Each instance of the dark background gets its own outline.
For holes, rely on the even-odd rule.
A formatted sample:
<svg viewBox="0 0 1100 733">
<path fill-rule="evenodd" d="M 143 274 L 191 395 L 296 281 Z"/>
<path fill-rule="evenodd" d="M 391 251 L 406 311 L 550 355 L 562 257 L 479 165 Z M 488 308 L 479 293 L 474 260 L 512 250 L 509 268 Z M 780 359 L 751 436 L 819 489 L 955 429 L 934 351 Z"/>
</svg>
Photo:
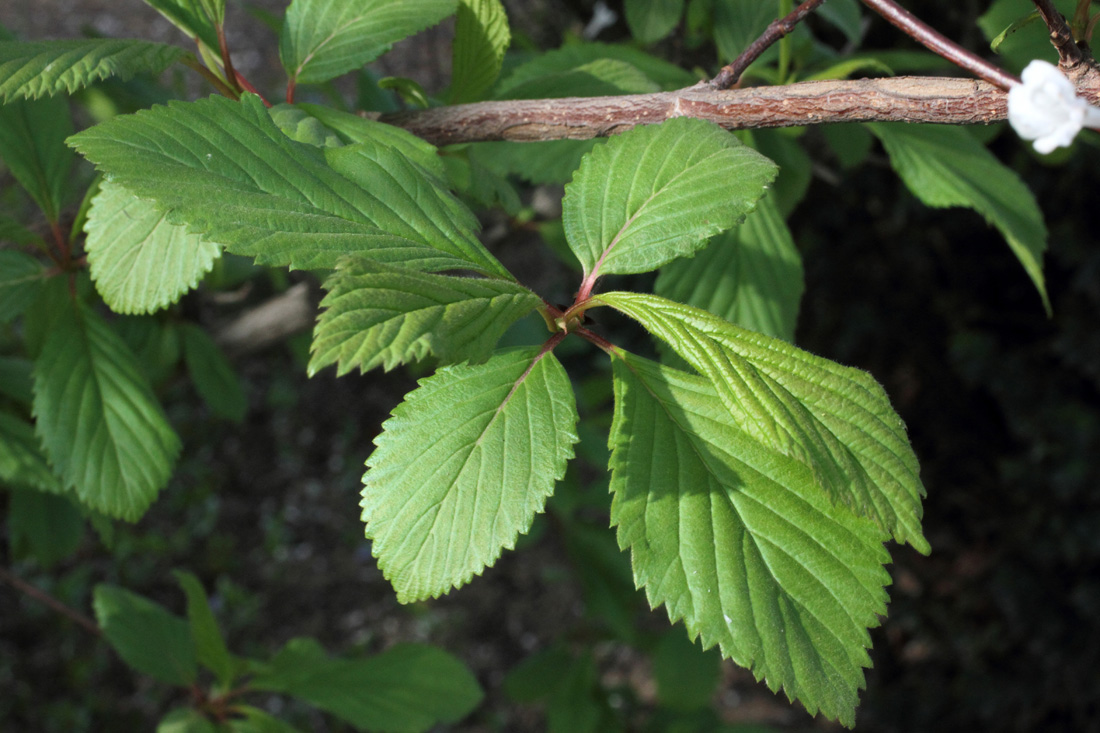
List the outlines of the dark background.
<svg viewBox="0 0 1100 733">
<path fill-rule="evenodd" d="M 818 132 L 805 137 L 820 172 L 790 222 L 805 259 L 806 286 L 797 341 L 803 348 L 874 373 L 907 423 L 928 492 L 923 526 L 934 551 L 928 558 L 894 545 L 890 615 L 873 633 L 874 645 L 857 731 L 1100 731 L 1100 471 L 1100 331 L 1100 259 L 1095 232 L 1096 144 L 1079 144 L 1073 159 L 1056 168 L 1039 161 L 1010 133 L 995 140 L 993 152 L 1025 177 L 1045 214 L 1050 233 L 1046 270 L 1054 315 L 1048 319 L 1028 278 L 999 235 L 970 210 L 928 210 L 908 195 L 877 148 L 868 164 L 847 173 L 831 159 Z M 435 602 L 401 608 L 373 563 L 358 517 L 359 476 L 378 426 L 415 380 L 404 372 L 335 378 L 330 370 L 307 381 L 298 350 L 280 347 L 238 360 L 251 402 L 244 425 L 227 425 L 208 416 L 182 380 L 164 396 L 186 447 L 176 476 L 145 519 L 122 534 L 112 556 L 90 532 L 75 557 L 46 572 L 28 561 L 13 565 L 23 577 L 88 614 L 91 585 L 107 580 L 155 598 L 179 613 L 184 603 L 168 569 L 189 568 L 205 582 L 234 653 L 267 656 L 292 636 L 315 635 L 330 651 L 375 651 L 398 639 L 435 642 L 467 661 L 487 690 L 487 702 L 455 731 L 542 730 L 540 711 L 509 702 L 499 688 L 504 674 L 524 657 L 583 626 L 584 604 L 566 553 L 553 531 L 542 532 L 463 589 Z M 0 728 L 6 730 L 145 730 L 174 701 L 162 687 L 133 675 L 98 640 L 34 601 L 0 585 Z M 0 23 L 26 38 L 76 36 L 90 29 L 107 35 L 183 42 L 178 33 L 137 1 L 11 1 L 0 6 Z M 725 720 L 766 723 L 782 729 L 837 728 L 809 717 L 730 664 L 715 702 Z M 397 50 L 382 72 L 413 76 L 432 89 L 447 81 L 449 31 L 444 26 Z M 512 24 L 545 46 L 584 24 L 590 2 L 511 4 Z M 240 13 L 231 18 L 238 67 L 257 84 L 278 83 L 274 36 Z M 642 713 L 654 697 L 645 654 L 601 641 L 595 650 L 606 685 L 628 688 Z M 981 47 L 974 20 L 985 2 L 906 3 L 950 36 Z M 520 232 L 497 243 L 510 259 L 542 258 L 537 240 Z M 875 20 L 867 47 L 908 47 L 894 30 Z M 324 730 L 325 719 L 302 708 L 284 711 L 305 727 Z M 638 620 L 654 629 L 668 623 L 660 610 Z"/>
</svg>

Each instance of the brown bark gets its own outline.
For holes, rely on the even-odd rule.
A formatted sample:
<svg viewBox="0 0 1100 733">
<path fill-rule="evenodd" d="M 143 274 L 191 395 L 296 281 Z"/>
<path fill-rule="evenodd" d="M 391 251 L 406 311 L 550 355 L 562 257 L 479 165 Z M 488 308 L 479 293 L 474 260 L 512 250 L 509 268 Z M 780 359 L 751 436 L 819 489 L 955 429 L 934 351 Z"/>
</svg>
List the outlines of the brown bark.
<svg viewBox="0 0 1100 733">
<path fill-rule="evenodd" d="M 379 119 L 403 128 L 437 145 L 499 140 L 530 141 L 561 139 L 586 139 L 616 134 L 640 124 L 654 124 L 673 117 L 688 116 L 709 120 L 729 129 L 797 126 L 843 122 L 893 121 L 958 124 L 986 124 L 1006 119 L 1006 92 L 979 80 L 928 77 L 897 77 L 843 81 L 814 81 L 781 86 L 714 91 L 705 82 L 683 90 L 642 95 L 483 102 L 384 115 Z M 1095 104 L 1099 97 L 1100 77 L 1090 64 L 1075 80 L 1081 93 Z"/>
</svg>

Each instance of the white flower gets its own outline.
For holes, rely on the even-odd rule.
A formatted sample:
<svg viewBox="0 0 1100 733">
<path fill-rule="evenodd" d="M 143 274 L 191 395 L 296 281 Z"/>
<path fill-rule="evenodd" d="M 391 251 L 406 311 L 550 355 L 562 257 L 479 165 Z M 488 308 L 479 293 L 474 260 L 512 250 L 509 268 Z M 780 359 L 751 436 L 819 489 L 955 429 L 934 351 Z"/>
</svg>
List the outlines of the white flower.
<svg viewBox="0 0 1100 733">
<path fill-rule="evenodd" d="M 1100 127 L 1100 110 L 1076 95 L 1076 91 L 1070 80 L 1053 65 L 1042 60 L 1032 60 L 1022 73 L 1022 83 L 1012 87 L 1008 94 L 1008 116 L 1010 124 L 1022 138 L 1033 141 L 1036 152 L 1047 154 L 1059 147 L 1068 147 L 1083 127 Z"/>
</svg>

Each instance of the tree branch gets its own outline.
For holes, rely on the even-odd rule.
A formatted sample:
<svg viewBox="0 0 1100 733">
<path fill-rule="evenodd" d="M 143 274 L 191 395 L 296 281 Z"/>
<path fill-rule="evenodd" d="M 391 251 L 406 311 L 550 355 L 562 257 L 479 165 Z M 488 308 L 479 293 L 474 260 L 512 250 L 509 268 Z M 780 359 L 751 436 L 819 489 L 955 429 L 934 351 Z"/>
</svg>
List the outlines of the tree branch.
<svg viewBox="0 0 1100 733">
<path fill-rule="evenodd" d="M 0 579 L 28 596 L 37 600 L 70 619 L 93 634 L 100 635 L 101 631 L 97 624 L 91 619 L 71 608 L 52 596 L 23 580 L 4 568 L 0 566 Z"/>
<path fill-rule="evenodd" d="M 730 64 L 724 67 L 709 83 L 716 89 L 727 89 L 737 83 L 745 69 L 750 65 L 774 43 L 792 32 L 798 24 L 825 0 L 805 0 L 793 11 L 783 18 L 773 21 L 759 38 L 754 41 Z"/>
<path fill-rule="evenodd" d="M 687 89 L 653 94 L 604 97 L 497 101 L 432 108 L 377 116 L 381 121 L 399 126 L 437 145 L 501 140 L 530 141 L 561 139 L 586 139 L 608 136 L 642 124 L 655 124 L 670 118 L 686 116 L 710 120 L 728 129 L 779 127 L 844 122 L 893 121 L 958 124 L 990 123 L 1006 118 L 1006 93 L 990 84 L 974 80 L 927 77 L 898 77 L 877 79 L 803 82 L 791 85 L 718 91 L 706 89 L 706 82 Z M 1085 91 L 1086 98 L 1095 99 L 1097 94 Z M 1090 83 L 1091 89 L 1100 89 L 1100 83 Z"/>
<path fill-rule="evenodd" d="M 1060 66 L 1064 69 L 1073 69 L 1085 60 L 1085 55 L 1075 41 L 1071 30 L 1062 14 L 1055 8 L 1051 0 L 1033 0 L 1036 7 L 1042 19 L 1050 31 L 1050 39 L 1059 56 Z"/>
</svg>

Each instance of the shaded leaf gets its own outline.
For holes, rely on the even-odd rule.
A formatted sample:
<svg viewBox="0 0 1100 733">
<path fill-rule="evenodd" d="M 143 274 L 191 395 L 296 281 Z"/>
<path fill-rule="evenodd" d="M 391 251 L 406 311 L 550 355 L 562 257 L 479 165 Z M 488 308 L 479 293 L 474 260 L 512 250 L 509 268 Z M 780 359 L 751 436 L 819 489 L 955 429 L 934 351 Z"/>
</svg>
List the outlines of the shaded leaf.
<svg viewBox="0 0 1100 733">
<path fill-rule="evenodd" d="M 241 385 L 240 379 L 223 352 L 204 330 L 192 324 L 183 324 L 180 329 L 184 358 L 193 383 L 203 400 L 215 415 L 236 422 L 243 420 L 247 407 L 247 398 Z"/>
<path fill-rule="evenodd" d="M 7 412 L 0 411 L 0 483 L 14 487 L 27 487 L 58 494 L 63 492 L 64 488 L 51 469 L 43 453 L 31 422 Z"/>
<path fill-rule="evenodd" d="M 733 226 L 751 211 L 777 172 L 774 164 L 714 124 L 692 118 L 675 118 L 655 126 L 639 126 L 596 147 L 584 160 L 567 188 L 563 204 L 563 221 L 568 240 L 587 276 L 645 272 L 699 249 L 709 237 Z"/>
<path fill-rule="evenodd" d="M 46 276 L 46 269 L 37 259 L 25 253 L 11 250 L 0 250 L 0 323 L 12 320 L 23 312 L 26 307 L 34 300 L 38 286 L 42 283 Z"/>
<path fill-rule="evenodd" d="M 1047 233 L 1042 214 L 1031 192 L 1015 172 L 1000 162 L 980 143 L 961 128 L 943 125 L 918 125 L 876 123 L 867 125 L 883 143 L 895 170 L 915 196 L 928 206 L 941 207 L 963 206 L 974 209 L 999 230 L 1033 282 L 1048 313 L 1051 309 L 1042 270 L 1042 259 L 1046 246 Z"/>
<path fill-rule="evenodd" d="M 465 583 L 498 558 L 502 550 L 513 548 L 518 535 L 528 530 L 572 458 L 577 412 L 570 382 L 557 358 L 535 348 L 501 351 L 484 364 L 446 367 L 420 382 L 384 425 L 364 478 L 362 507 L 367 536 L 373 540 L 372 552 L 403 603 L 436 596 Z"/>
<path fill-rule="evenodd" d="M 119 587 L 103 583 L 94 586 L 93 605 L 96 619 L 106 639 L 123 660 L 136 671 L 166 683 L 176 685 L 190 685 L 196 678 L 197 668 L 194 644 L 187 623 L 158 604 Z"/>
<path fill-rule="evenodd" d="M 538 78 L 568 71 L 601 59 L 609 59 L 624 63 L 642 72 L 646 78 L 655 83 L 663 90 L 672 90 L 695 84 L 699 79 L 683 69 L 660 58 L 628 46 L 599 43 L 571 44 L 543 54 L 515 68 L 499 84 L 495 94 L 496 98 L 508 98 L 510 90 Z"/>
<path fill-rule="evenodd" d="M 135 521 L 142 515 L 169 478 L 180 444 L 129 349 L 102 319 L 82 305 L 69 303 L 54 319 L 34 371 L 34 410 L 36 430 L 48 457 L 66 486 L 74 488 L 82 503 L 109 516 Z"/>
<path fill-rule="evenodd" d="M 655 292 L 661 296 L 706 310 L 742 327 L 793 342 L 800 301 L 804 287 L 801 256 L 794 244 L 792 237 L 771 196 L 766 196 L 740 226 L 716 237 L 693 258 L 676 260 L 663 267 L 655 284 Z"/>
<path fill-rule="evenodd" d="M 660 87 L 640 70 L 628 63 L 617 59 L 597 59 L 566 70 L 551 72 L 508 87 L 506 91 L 498 92 L 497 99 L 528 99 L 609 96 L 658 92 Z"/>
<path fill-rule="evenodd" d="M 168 213 L 168 221 L 223 244 L 230 252 L 256 257 L 256 263 L 303 268 L 332 268 L 344 255 L 355 254 L 422 269 L 471 269 L 510 277 L 476 238 L 477 220 L 432 176 L 391 147 L 369 143 L 322 149 L 288 139 L 271 119 L 259 98 L 247 94 L 241 102 L 215 97 L 192 103 L 176 103 L 108 121 L 74 136 L 70 142 L 122 186 Z"/>
<path fill-rule="evenodd" d="M 218 41 L 216 23 L 219 19 L 212 15 L 204 5 L 207 0 L 143 0 L 154 8 L 180 30 L 190 39 L 197 39 L 220 58 L 220 45 Z"/>
<path fill-rule="evenodd" d="M 623 7 L 627 23 L 634 38 L 645 45 L 661 39 L 674 29 L 679 22 L 684 10 L 684 0 L 625 0 Z"/>
<path fill-rule="evenodd" d="M 750 43 L 760 36 L 770 23 L 778 17 L 778 0 L 714 0 L 713 23 L 713 36 L 719 52 L 720 62 L 729 64 L 748 47 Z"/>
<path fill-rule="evenodd" d="M 654 680 L 657 686 L 657 696 L 662 706 L 681 711 L 688 711 L 710 707 L 721 676 L 721 656 L 713 650 L 705 652 L 678 627 L 674 627 L 663 634 L 652 656 Z"/>
<path fill-rule="evenodd" d="M 170 223 L 166 214 L 115 183 L 103 181 L 90 209 L 86 225 L 87 238 L 85 244 L 91 276 L 105 302 L 116 312 L 126 314 L 150 313 L 170 305 L 196 286 L 221 254 L 221 245 L 187 231 L 184 226 Z"/>
<path fill-rule="evenodd" d="M 18 489 L 11 492 L 8 508 L 8 525 L 13 556 L 18 558 L 25 553 L 31 555 L 44 568 L 49 568 L 73 554 L 80 545 L 84 535 L 85 524 L 83 516 L 72 499 L 67 496 L 47 493 L 31 489 Z"/>
<path fill-rule="evenodd" d="M 469 360 L 477 362 L 486 359 L 507 327 L 539 305 L 541 299 L 525 288 L 513 282 L 428 274 L 359 260 L 345 262 L 324 284 L 329 292 L 321 304 L 326 309 L 320 316 L 314 337 L 309 371 L 312 375 L 329 364 L 338 363 L 338 376 L 358 367 L 363 373 L 380 365 L 387 371 L 400 364 L 419 360 L 432 353 L 446 363 Z"/>
<path fill-rule="evenodd" d="M 886 613 L 887 555 L 879 528 L 827 500 L 815 487 L 806 467 L 758 444 L 748 443 L 707 381 L 616 350 L 614 357 L 616 402 L 612 436 L 612 523 L 617 526 L 620 546 L 631 551 L 636 583 L 645 589 L 651 605 L 665 604 L 672 622 L 683 619 L 691 637 L 700 636 L 705 649 L 718 643 L 723 654 L 804 704 L 812 715 L 818 711 L 851 726 L 868 659 L 869 629 Z"/>
<path fill-rule="evenodd" d="M 112 77 L 125 80 L 137 73 L 159 73 L 183 56 L 186 51 L 174 46 L 137 40 L 103 39 L 82 39 L 27 42 L 0 42 L 0 104 L 23 98 L 35 99 L 63 92 L 72 93 L 93 83 Z"/>
<path fill-rule="evenodd" d="M 504 6 L 499 0 L 459 0 L 457 10 L 450 96 L 450 103 L 461 103 L 481 100 L 496 81 L 500 72 L 505 52 L 511 42 L 511 35 Z"/>
<path fill-rule="evenodd" d="M 58 221 L 61 208 L 71 188 L 70 174 L 75 155 L 63 144 L 73 129 L 67 101 L 63 96 L 49 99 L 16 101 L 0 105 L 0 157 L 21 186 L 30 194 L 50 222 Z"/>
<path fill-rule="evenodd" d="M 221 685 L 228 688 L 234 677 L 234 662 L 212 612 L 205 592 L 197 577 L 189 572 L 177 570 L 174 575 L 184 591 L 187 598 L 187 615 L 191 636 L 194 641 L 197 662 L 203 665 L 213 672 Z"/>
<path fill-rule="evenodd" d="M 436 23 L 456 11 L 456 0 L 407 0 L 397 4 L 388 0 L 293 0 L 287 9 L 280 38 L 280 57 L 290 79 L 296 83 L 320 83 L 367 64 L 386 52 L 394 43 Z"/>
</svg>

